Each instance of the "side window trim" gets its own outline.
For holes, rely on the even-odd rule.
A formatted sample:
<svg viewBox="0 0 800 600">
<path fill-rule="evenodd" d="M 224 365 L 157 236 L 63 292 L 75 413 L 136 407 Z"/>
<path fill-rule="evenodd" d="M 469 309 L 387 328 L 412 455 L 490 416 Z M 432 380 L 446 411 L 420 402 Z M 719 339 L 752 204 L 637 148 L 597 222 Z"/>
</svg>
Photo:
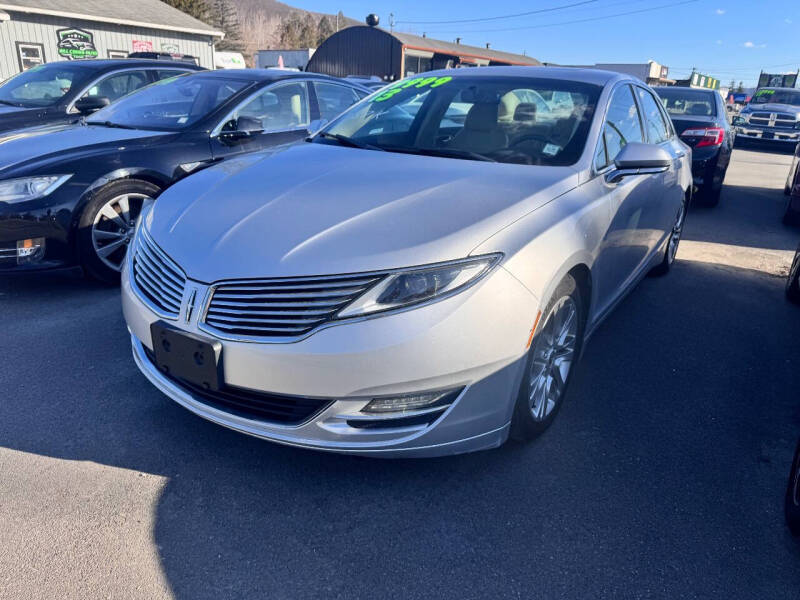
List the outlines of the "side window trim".
<svg viewBox="0 0 800 600">
<path fill-rule="evenodd" d="M 129 67 L 125 67 L 105 73 L 97 77 L 83 88 L 66 107 L 66 112 L 72 114 L 74 110 L 74 104 L 94 87 L 107 78 L 119 74 L 131 71 L 143 71 L 147 72 L 152 71 L 156 71 L 164 67 L 142 66 L 133 66 Z M 188 69 L 183 71 L 186 73 L 193 72 L 192 70 Z M 174 70 L 181 70 L 183 69 L 177 68 Z M 149 72 L 148 76 L 152 76 Z"/>
<path fill-rule="evenodd" d="M 294 128 L 286 129 L 282 128 L 278 129 L 264 130 L 264 133 L 291 132 L 296 131 L 307 130 L 312 121 L 311 116 L 311 104 L 310 95 L 311 91 L 308 83 L 314 80 L 304 79 L 285 79 L 277 81 L 261 87 L 248 96 L 227 113 L 225 117 L 215 126 L 210 135 L 210 138 L 215 138 L 219 136 L 225 124 L 230 121 L 239 110 L 253 100 L 262 94 L 284 85 L 300 83 L 304 84 L 306 88 L 306 107 L 309 123 Z"/>
</svg>

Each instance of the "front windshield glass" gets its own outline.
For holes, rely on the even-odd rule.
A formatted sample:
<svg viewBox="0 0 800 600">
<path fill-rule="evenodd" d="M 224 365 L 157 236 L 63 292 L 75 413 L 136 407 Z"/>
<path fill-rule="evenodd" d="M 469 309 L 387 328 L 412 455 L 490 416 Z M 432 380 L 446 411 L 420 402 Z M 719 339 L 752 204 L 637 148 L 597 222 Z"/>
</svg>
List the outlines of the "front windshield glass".
<svg viewBox="0 0 800 600">
<path fill-rule="evenodd" d="M 93 71 L 84 67 L 70 64 L 65 62 L 34 67 L 8 80 L 0 86 L 0 104 L 10 105 L 28 108 L 37 108 L 55 105 L 62 98 L 72 90 L 81 86 L 91 77 Z"/>
<path fill-rule="evenodd" d="M 175 131 L 188 127 L 211 113 L 233 95 L 249 85 L 247 81 L 204 75 L 190 75 L 175 77 L 158 82 L 126 96 L 109 106 L 93 114 L 86 122 L 90 124 L 111 124 L 127 128 Z"/>
<path fill-rule="evenodd" d="M 718 92 L 708 92 L 696 90 L 677 88 L 655 88 L 655 90 L 660 97 L 663 105 L 667 111 L 672 116 L 685 117 L 696 116 L 716 116 L 716 106 L 715 99 L 713 95 Z"/>
<path fill-rule="evenodd" d="M 751 102 L 754 104 L 784 104 L 800 106 L 800 91 L 773 89 L 759 89 L 756 93 Z"/>
<path fill-rule="evenodd" d="M 314 140 L 320 143 L 343 143 L 378 150 L 532 165 L 571 165 L 577 161 L 583 151 L 601 87 L 578 82 L 539 78 L 504 77 L 430 76 L 403 80 L 373 95 L 347 112 Z"/>
</svg>

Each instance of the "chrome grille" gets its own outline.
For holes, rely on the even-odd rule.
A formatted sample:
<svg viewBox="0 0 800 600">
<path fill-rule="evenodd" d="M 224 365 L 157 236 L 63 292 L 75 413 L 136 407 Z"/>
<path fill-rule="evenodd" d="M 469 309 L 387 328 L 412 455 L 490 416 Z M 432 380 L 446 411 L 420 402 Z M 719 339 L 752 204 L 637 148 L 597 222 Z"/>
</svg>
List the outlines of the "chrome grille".
<svg viewBox="0 0 800 600">
<path fill-rule="evenodd" d="M 775 127 L 794 128 L 797 121 L 794 114 L 783 113 L 755 112 L 750 115 L 749 123 L 753 125 L 769 127 Z"/>
<path fill-rule="evenodd" d="M 133 280 L 140 296 L 147 300 L 157 312 L 166 317 L 177 318 L 180 311 L 181 304 L 186 278 L 182 270 L 158 247 L 143 226 L 137 236 L 132 261 L 132 270 Z"/>
<path fill-rule="evenodd" d="M 278 278 L 264 280 L 223 283 L 214 287 L 212 297 L 204 317 L 205 325 L 217 333 L 239 338 L 292 337 L 302 336 L 332 319 L 336 313 L 359 296 L 380 279 L 383 275 L 350 275 L 348 276 Z"/>
</svg>

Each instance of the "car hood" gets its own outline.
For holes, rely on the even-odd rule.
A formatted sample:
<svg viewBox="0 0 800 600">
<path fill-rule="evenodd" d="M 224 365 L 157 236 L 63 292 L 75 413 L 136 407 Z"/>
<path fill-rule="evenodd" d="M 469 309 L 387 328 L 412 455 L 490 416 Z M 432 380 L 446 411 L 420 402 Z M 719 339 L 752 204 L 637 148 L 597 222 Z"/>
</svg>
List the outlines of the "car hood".
<svg viewBox="0 0 800 600">
<path fill-rule="evenodd" d="M 145 221 L 154 240 L 194 279 L 208 283 L 222 279 L 334 274 L 406 267 L 466 257 L 477 245 L 510 223 L 578 185 L 578 171 L 567 167 L 534 167 L 353 149 L 323 144 L 302 144 L 258 157 L 231 161 L 198 173 L 164 192 Z"/>
<path fill-rule="evenodd" d="M 38 117 L 40 118 L 45 108 L 33 108 L 12 106 L 0 104 L 0 132 L 7 131 L 21 127 L 33 121 Z"/>
<path fill-rule="evenodd" d="M 745 113 L 758 112 L 781 113 L 800 114 L 800 106 L 786 104 L 767 103 L 763 104 L 749 104 L 740 112 Z"/>
<path fill-rule="evenodd" d="M 61 160 L 67 157 L 75 158 L 81 155 L 90 155 L 100 150 L 104 150 L 122 144 L 127 144 L 134 140 L 150 140 L 154 137 L 158 138 L 169 134 L 161 132 L 122 129 L 75 124 L 71 125 L 54 125 L 18 130 L 0 134 L 0 179 L 13 171 L 34 163 L 46 162 L 55 159 Z"/>
</svg>

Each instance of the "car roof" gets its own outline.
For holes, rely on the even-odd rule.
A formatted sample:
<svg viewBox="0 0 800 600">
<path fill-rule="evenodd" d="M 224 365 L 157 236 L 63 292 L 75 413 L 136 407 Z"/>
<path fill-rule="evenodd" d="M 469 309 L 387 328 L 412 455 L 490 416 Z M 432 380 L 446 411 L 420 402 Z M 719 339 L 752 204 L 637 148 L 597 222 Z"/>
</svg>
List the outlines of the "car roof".
<svg viewBox="0 0 800 600">
<path fill-rule="evenodd" d="M 674 90 L 683 92 L 687 92 L 690 94 L 712 94 L 718 92 L 715 90 L 704 88 L 694 88 L 686 86 L 657 86 L 652 88 L 658 93 L 662 91 L 667 91 Z"/>
<path fill-rule="evenodd" d="M 330 81 L 342 83 L 354 87 L 361 88 L 362 86 L 356 82 L 321 74 L 306 72 L 294 71 L 275 69 L 260 69 L 252 68 L 250 69 L 222 69 L 210 71 L 203 71 L 196 74 L 214 78 L 236 79 L 244 81 L 249 81 L 268 82 L 300 78 L 305 79 L 312 79 L 324 81 Z"/>
<path fill-rule="evenodd" d="M 618 81 L 629 81 L 644 84 L 641 80 L 620 73 L 596 69 L 573 67 L 536 66 L 493 66 L 486 68 L 453 69 L 433 71 L 424 73 L 424 76 L 478 77 L 482 76 L 487 77 L 497 76 L 504 77 L 517 77 L 551 79 L 575 81 L 602 86 Z"/>
<path fill-rule="evenodd" d="M 172 60 L 140 59 L 92 59 L 76 61 L 57 61 L 46 63 L 41 67 L 50 68 L 62 67 L 68 65 L 72 68 L 75 67 L 95 71 L 110 70 L 122 68 L 151 67 L 155 66 L 172 67 L 179 67 L 197 70 L 203 69 L 191 63 Z"/>
</svg>

